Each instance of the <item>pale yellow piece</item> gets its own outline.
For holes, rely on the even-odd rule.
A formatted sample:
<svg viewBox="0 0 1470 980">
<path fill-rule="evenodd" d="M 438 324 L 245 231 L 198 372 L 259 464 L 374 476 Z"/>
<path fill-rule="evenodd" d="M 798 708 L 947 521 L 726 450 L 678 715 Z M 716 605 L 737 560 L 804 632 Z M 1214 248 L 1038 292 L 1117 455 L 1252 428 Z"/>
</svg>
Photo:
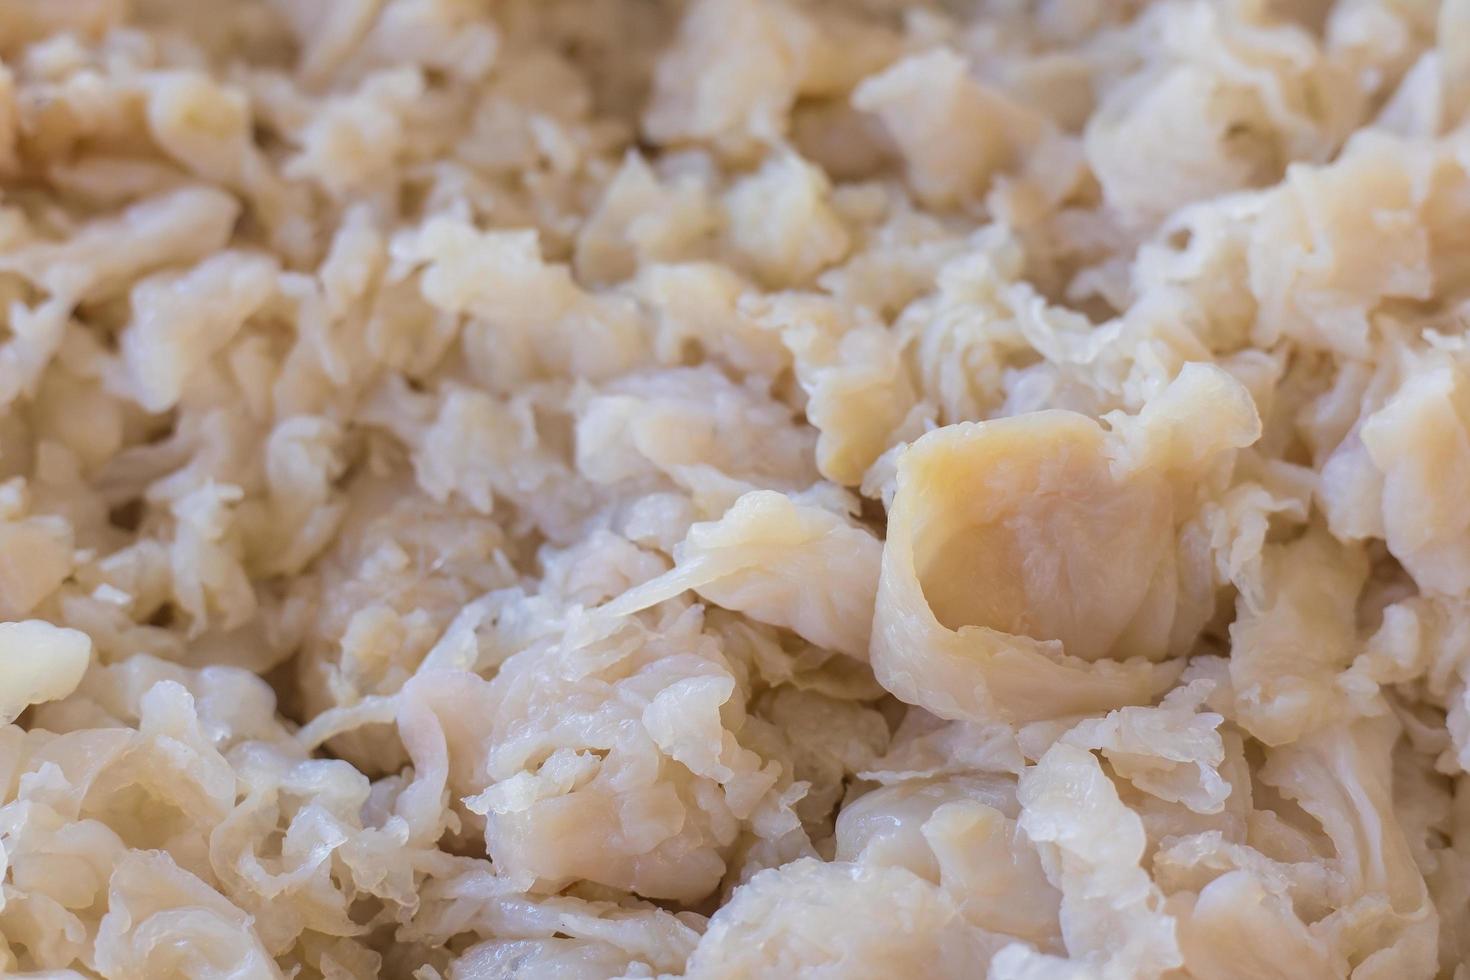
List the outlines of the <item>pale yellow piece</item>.
<svg viewBox="0 0 1470 980">
<path fill-rule="evenodd" d="M 64 698 L 76 689 L 91 660 L 92 642 L 86 634 L 77 630 L 58 627 L 42 620 L 0 623 L 0 722 L 13 722 L 27 706 Z"/>
<path fill-rule="evenodd" d="M 24 520 L 0 523 L 0 616 L 17 617 L 29 614 L 58 587 L 72 570 L 72 550 L 64 526 L 59 527 L 54 520 L 32 518 Z"/>
<path fill-rule="evenodd" d="M 1238 383 L 1217 368 L 1191 365 L 1137 417 L 1115 417 L 1111 434 L 1085 415 L 1056 410 L 942 428 L 917 440 L 901 457 L 874 620 L 872 659 L 879 682 L 901 698 L 952 719 L 1030 721 L 1148 701 L 1177 675 L 1176 667 L 1151 663 L 1185 652 L 1204 623 L 1198 591 L 1175 536 L 1192 488 L 1229 450 L 1253 442 L 1261 429 L 1249 396 Z"/>
<path fill-rule="evenodd" d="M 1143 701 L 1170 682 L 1176 670 L 1151 663 L 1168 653 L 1151 627 L 1172 597 L 1152 585 L 1172 564 L 1169 489 L 1158 479 L 1119 483 L 1109 473 L 1102 428 L 1085 417 L 1063 412 L 1046 412 L 992 422 L 951 426 L 923 437 L 902 456 L 879 587 L 871 658 L 880 680 L 897 695 L 945 717 L 981 719 L 994 716 L 1031 720 Z M 1142 656 L 1125 664 L 1105 660 L 1119 647 Z"/>
<path fill-rule="evenodd" d="M 719 521 L 694 525 L 685 541 L 675 549 L 676 567 L 664 575 L 627 592 L 602 610 L 620 616 L 655 604 L 691 588 L 717 605 L 745 613 L 756 620 L 790 628 L 815 644 L 860 658 L 866 653 L 882 545 L 868 532 L 825 510 L 771 491 L 757 491 L 742 496 Z"/>
</svg>

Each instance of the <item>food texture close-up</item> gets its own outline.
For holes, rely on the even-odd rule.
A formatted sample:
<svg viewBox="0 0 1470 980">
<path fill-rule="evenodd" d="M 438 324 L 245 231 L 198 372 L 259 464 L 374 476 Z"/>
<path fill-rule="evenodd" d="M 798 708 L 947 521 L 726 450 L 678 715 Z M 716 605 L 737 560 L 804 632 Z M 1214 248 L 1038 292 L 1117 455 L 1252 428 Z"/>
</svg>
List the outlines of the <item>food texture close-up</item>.
<svg viewBox="0 0 1470 980">
<path fill-rule="evenodd" d="M 1470 0 L 0 0 L 0 976 L 38 980 L 1429 980 L 1470 979 Z"/>
</svg>

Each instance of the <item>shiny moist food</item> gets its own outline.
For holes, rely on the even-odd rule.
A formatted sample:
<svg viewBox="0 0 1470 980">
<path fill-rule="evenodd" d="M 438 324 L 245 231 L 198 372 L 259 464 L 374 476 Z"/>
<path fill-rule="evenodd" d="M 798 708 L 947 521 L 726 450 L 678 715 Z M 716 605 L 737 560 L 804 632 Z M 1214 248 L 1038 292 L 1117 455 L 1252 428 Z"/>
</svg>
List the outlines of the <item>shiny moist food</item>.
<svg viewBox="0 0 1470 980">
<path fill-rule="evenodd" d="M 38 980 L 606 980 L 612 978 L 904 980 L 1465 980 L 1470 924 L 1470 0 L 0 0 L 0 975 Z"/>
</svg>

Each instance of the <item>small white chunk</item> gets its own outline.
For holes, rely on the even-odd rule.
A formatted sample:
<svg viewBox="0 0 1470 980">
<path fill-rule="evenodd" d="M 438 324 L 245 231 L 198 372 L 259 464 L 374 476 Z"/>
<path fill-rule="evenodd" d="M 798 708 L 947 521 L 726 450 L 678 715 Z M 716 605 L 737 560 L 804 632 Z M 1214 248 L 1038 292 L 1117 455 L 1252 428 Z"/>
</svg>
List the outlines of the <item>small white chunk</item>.
<svg viewBox="0 0 1470 980">
<path fill-rule="evenodd" d="M 0 721 L 7 724 L 14 721 L 28 705 L 64 698 L 74 691 L 81 680 L 92 657 L 92 642 L 88 635 L 77 630 L 59 627 L 41 620 L 0 623 Z"/>
</svg>

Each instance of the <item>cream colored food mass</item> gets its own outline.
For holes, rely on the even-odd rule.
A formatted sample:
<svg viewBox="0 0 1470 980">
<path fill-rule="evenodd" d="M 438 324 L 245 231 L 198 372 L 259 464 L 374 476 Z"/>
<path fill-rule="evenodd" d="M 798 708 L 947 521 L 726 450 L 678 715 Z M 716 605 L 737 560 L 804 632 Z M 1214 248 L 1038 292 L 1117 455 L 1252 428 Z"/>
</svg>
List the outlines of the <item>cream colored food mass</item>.
<svg viewBox="0 0 1470 980">
<path fill-rule="evenodd" d="M 42 978 L 593 980 L 615 977 L 1069 980 L 1470 977 L 1470 6 L 1464 0 L 0 0 L 0 975 Z"/>
</svg>

